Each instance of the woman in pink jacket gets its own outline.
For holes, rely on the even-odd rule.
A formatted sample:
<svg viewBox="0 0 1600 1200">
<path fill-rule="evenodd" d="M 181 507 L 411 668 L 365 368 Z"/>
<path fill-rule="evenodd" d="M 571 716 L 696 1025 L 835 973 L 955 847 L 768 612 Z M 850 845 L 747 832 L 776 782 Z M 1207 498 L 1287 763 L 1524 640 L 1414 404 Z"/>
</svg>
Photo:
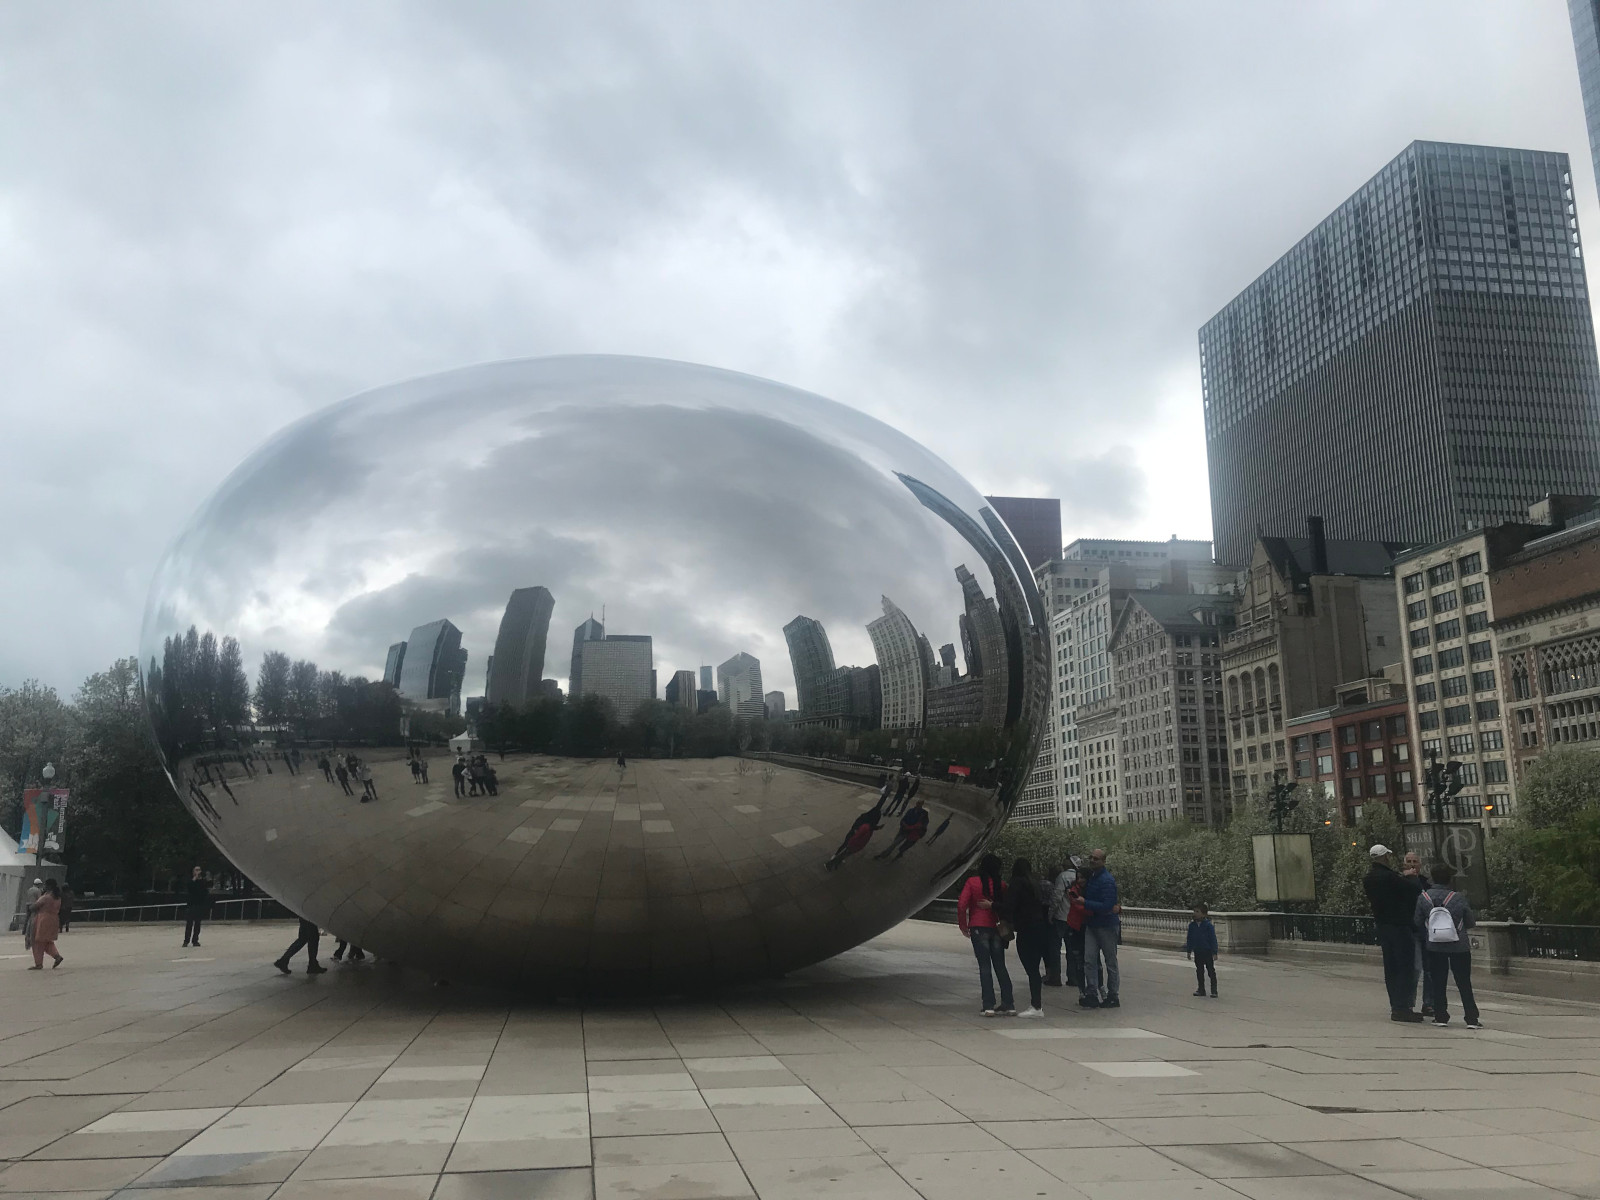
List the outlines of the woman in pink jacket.
<svg viewBox="0 0 1600 1200">
<path fill-rule="evenodd" d="M 35 918 L 31 949 L 36 963 L 30 970 L 42 969 L 44 956 L 48 953 L 54 960 L 53 967 L 59 966 L 63 959 L 56 949 L 56 939 L 59 933 L 60 892 L 57 882 L 52 878 L 46 881 L 44 894 L 30 906 Z"/>
<path fill-rule="evenodd" d="M 995 854 L 986 854 L 980 862 L 977 874 L 966 881 L 958 900 L 957 915 L 958 925 L 964 935 L 970 938 L 978 963 L 984 1016 L 1015 1015 L 1012 984 L 1005 962 L 1005 944 L 997 927 L 1004 911 L 1006 886 L 1002 878 L 1000 861 Z M 998 976 L 1000 988 L 1000 1006 L 996 1009 L 993 976 Z"/>
</svg>

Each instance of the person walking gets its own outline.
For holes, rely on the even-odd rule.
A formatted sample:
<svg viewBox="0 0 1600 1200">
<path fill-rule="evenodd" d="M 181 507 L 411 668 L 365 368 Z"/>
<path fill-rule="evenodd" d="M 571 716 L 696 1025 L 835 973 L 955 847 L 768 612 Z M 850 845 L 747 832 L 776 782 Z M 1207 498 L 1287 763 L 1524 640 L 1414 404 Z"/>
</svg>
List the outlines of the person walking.
<svg viewBox="0 0 1600 1200">
<path fill-rule="evenodd" d="M 369 800 L 377 800 L 378 796 L 371 767 L 363 760 L 357 768 L 357 775 L 363 786 L 363 794 L 360 802 L 364 803 Z"/>
<path fill-rule="evenodd" d="M 885 809 L 885 815 L 892 815 L 898 812 L 905 805 L 910 783 L 910 777 L 908 773 L 902 771 L 898 778 L 893 798 Z"/>
<path fill-rule="evenodd" d="M 317 760 L 317 765 L 324 775 L 327 782 L 334 783 L 334 777 L 330 761 L 326 753 L 322 753 Z"/>
<path fill-rule="evenodd" d="M 1369 851 L 1371 866 L 1363 881 L 1363 888 L 1372 907 L 1375 930 L 1382 953 L 1384 979 L 1392 1021 L 1420 1023 L 1425 1018 L 1412 1008 L 1414 991 L 1413 974 L 1415 947 L 1414 925 L 1416 908 L 1421 901 L 1416 891 L 1393 867 L 1392 850 L 1381 844 L 1374 844 Z"/>
<path fill-rule="evenodd" d="M 350 773 L 345 763 L 340 760 L 335 769 L 337 780 L 345 795 L 355 795 L 349 781 Z"/>
<path fill-rule="evenodd" d="M 296 939 L 273 965 L 283 974 L 291 974 L 289 960 L 302 948 L 307 949 L 308 963 L 306 973 L 312 975 L 325 973 L 326 969 L 319 964 L 317 958 L 320 941 L 320 930 L 317 924 L 301 917 Z"/>
<path fill-rule="evenodd" d="M 358 946 L 352 946 L 345 938 L 339 938 L 335 950 L 331 957 L 335 961 L 343 961 L 346 951 L 349 950 L 349 962 L 353 963 L 365 960 L 366 956 L 363 950 Z"/>
<path fill-rule="evenodd" d="M 1433 1021 L 1436 1026 L 1448 1026 L 1447 975 L 1453 975 L 1461 1002 L 1466 1028 L 1476 1030 L 1482 1028 L 1471 981 L 1471 948 L 1465 932 L 1476 925 L 1476 918 L 1466 897 L 1450 888 L 1456 872 L 1447 864 L 1438 864 L 1431 869 L 1432 886 L 1416 899 L 1413 922 L 1425 942 L 1431 963 L 1427 973 Z"/>
<path fill-rule="evenodd" d="M 1422 934 L 1413 937 L 1413 963 L 1411 987 L 1408 993 L 1412 1008 L 1417 1008 L 1419 985 L 1421 1004 L 1419 1011 L 1425 1018 L 1433 1015 L 1431 1005 L 1430 961 L 1427 956 L 1425 938 Z M 1415 852 L 1407 852 L 1402 859 L 1401 875 L 1419 897 L 1429 888 L 1427 873 L 1423 870 L 1420 856 Z"/>
<path fill-rule="evenodd" d="M 1048 897 L 1034 877 L 1030 861 L 1018 857 L 1013 864 L 1011 877 L 1007 887 L 1005 911 L 1015 930 L 1018 956 L 1028 980 L 1030 996 L 1030 1008 L 1017 1014 L 1019 1018 L 1042 1018 L 1043 965 L 1051 930 Z"/>
<path fill-rule="evenodd" d="M 1197 987 L 1194 996 L 1205 996 L 1206 978 L 1209 974 L 1210 998 L 1217 998 L 1218 994 L 1215 961 L 1218 951 L 1218 941 L 1215 928 L 1209 917 L 1208 907 L 1204 904 L 1196 904 L 1193 908 L 1193 918 L 1188 927 L 1186 942 L 1186 957 L 1192 957 L 1196 969 Z"/>
<path fill-rule="evenodd" d="M 923 802 L 919 800 L 902 817 L 895 835 L 888 847 L 874 857 L 878 860 L 889 860 L 892 854 L 896 861 L 901 857 L 925 835 L 928 828 L 929 816 Z"/>
<path fill-rule="evenodd" d="M 36 964 L 28 970 L 43 970 L 43 958 L 48 954 L 54 959 L 52 970 L 64 960 L 57 950 L 56 939 L 59 933 L 60 890 L 54 878 L 50 878 L 45 881 L 41 894 L 30 906 L 33 918 L 31 949 Z"/>
<path fill-rule="evenodd" d="M 191 880 L 187 884 L 186 922 L 183 947 L 200 947 L 200 936 L 203 919 L 209 915 L 211 896 L 209 881 L 205 879 L 201 867 L 197 865 L 193 869 Z"/>
<path fill-rule="evenodd" d="M 421 772 L 420 765 L 414 757 L 409 760 L 409 768 L 415 786 L 421 783 Z"/>
<path fill-rule="evenodd" d="M 1085 993 L 1079 1005 L 1089 1008 L 1120 1008 L 1120 974 L 1117 960 L 1121 909 L 1116 881 L 1106 865 L 1106 850 L 1096 849 L 1091 852 L 1088 878 L 1084 886 L 1083 901 L 1086 914 L 1084 951 Z M 1099 970 L 1102 957 L 1105 965 L 1103 981 Z"/>
<path fill-rule="evenodd" d="M 962 934 L 970 939 L 978 963 L 983 1016 L 1015 1015 L 1012 983 L 1005 962 L 1005 945 L 1008 938 L 1002 938 L 999 911 L 1005 900 L 1005 884 L 1001 877 L 1001 863 L 997 856 L 991 853 L 982 856 L 977 875 L 968 878 L 958 898 L 957 922 Z M 995 1001 L 995 979 L 1000 989 L 998 1010 Z"/>
<path fill-rule="evenodd" d="M 836 851 L 824 864 L 826 870 L 831 871 L 837 870 L 847 858 L 863 850 L 877 830 L 882 828 L 882 798 L 876 805 L 857 817 Z"/>
</svg>

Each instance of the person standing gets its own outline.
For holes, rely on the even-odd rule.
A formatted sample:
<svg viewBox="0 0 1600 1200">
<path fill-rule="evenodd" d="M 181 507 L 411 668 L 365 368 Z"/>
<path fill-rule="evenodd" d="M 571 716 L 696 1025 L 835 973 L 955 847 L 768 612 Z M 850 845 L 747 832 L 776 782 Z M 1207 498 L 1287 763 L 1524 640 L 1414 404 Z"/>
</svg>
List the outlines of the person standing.
<svg viewBox="0 0 1600 1200">
<path fill-rule="evenodd" d="M 1466 1028 L 1476 1030 L 1482 1028 L 1471 982 L 1471 949 L 1465 932 L 1476 925 L 1475 916 L 1466 897 L 1450 888 L 1455 872 L 1448 864 L 1438 864 L 1431 869 L 1432 886 L 1416 899 L 1413 922 L 1424 940 L 1431 963 L 1427 973 L 1433 1021 L 1436 1026 L 1446 1026 L 1449 1021 L 1446 984 L 1448 975 L 1453 975 L 1461 1002 Z"/>
<path fill-rule="evenodd" d="M 1084 970 L 1084 959 L 1086 916 L 1083 900 L 1084 874 L 1080 860 L 1075 857 L 1069 860 L 1069 865 L 1060 878 L 1067 880 L 1063 890 L 1062 908 L 1064 912 L 1062 932 L 1064 950 L 1066 983 L 1080 990 L 1080 998 L 1087 992 Z"/>
<path fill-rule="evenodd" d="M 1218 994 L 1215 961 L 1218 951 L 1218 941 L 1215 928 L 1209 917 L 1208 907 L 1204 904 L 1196 904 L 1193 908 L 1193 918 L 1188 927 L 1186 942 L 1186 957 L 1192 957 L 1196 969 L 1197 987 L 1194 996 L 1205 996 L 1206 977 L 1209 973 L 1210 997 L 1216 999 Z"/>
<path fill-rule="evenodd" d="M 317 765 L 324 775 L 327 782 L 334 783 L 334 777 L 330 760 L 325 752 L 318 757 Z"/>
<path fill-rule="evenodd" d="M 414 785 L 421 784 L 421 770 L 419 762 L 414 757 L 408 760 L 409 769 L 412 776 Z"/>
<path fill-rule="evenodd" d="M 910 775 L 903 771 L 898 778 L 893 798 L 885 809 L 885 815 L 892 815 L 898 812 L 905 805 L 910 783 Z"/>
<path fill-rule="evenodd" d="M 42 970 L 44 957 L 47 953 L 54 959 L 52 969 L 59 966 L 63 959 L 56 949 L 56 939 L 59 933 L 60 891 L 55 879 L 46 879 L 41 895 L 31 905 L 33 920 L 31 948 L 36 964 L 28 970 Z"/>
<path fill-rule="evenodd" d="M 350 785 L 349 778 L 350 773 L 345 763 L 341 760 L 337 765 L 335 769 L 337 780 L 345 795 L 354 795 L 354 792 Z"/>
<path fill-rule="evenodd" d="M 43 894 L 43 886 L 44 882 L 42 878 L 36 878 L 25 894 L 24 908 L 25 916 L 23 929 L 25 950 L 31 949 L 33 943 L 35 919 L 35 906 Z"/>
<path fill-rule="evenodd" d="M 452 765 L 451 771 L 454 783 L 454 796 L 463 798 L 466 794 L 465 776 L 466 772 L 466 765 L 463 757 L 458 757 Z"/>
<path fill-rule="evenodd" d="M 1433 1015 L 1431 1006 L 1432 988 L 1428 981 L 1430 973 L 1430 962 L 1426 952 L 1425 938 L 1419 934 L 1413 938 L 1414 946 L 1412 980 L 1408 994 L 1413 1008 L 1417 1008 L 1418 990 L 1420 984 L 1421 994 L 1421 1013 L 1425 1018 Z M 1421 896 L 1428 888 L 1429 882 L 1417 852 L 1407 852 L 1402 859 L 1401 875 L 1412 888 L 1417 896 Z"/>
<path fill-rule="evenodd" d="M 423 785 L 429 785 L 428 761 L 426 758 L 419 755 L 418 761 L 421 772 Z"/>
<path fill-rule="evenodd" d="M 1120 974 L 1117 960 L 1121 908 L 1116 880 L 1106 866 L 1106 850 L 1096 848 L 1090 854 L 1089 875 L 1084 887 L 1083 900 L 1086 916 L 1084 953 L 1085 993 L 1079 1005 L 1090 1008 L 1120 1008 Z M 1103 956 L 1105 965 L 1104 980 L 1100 978 L 1100 961 Z"/>
<path fill-rule="evenodd" d="M 977 875 L 968 878 L 958 898 L 957 922 L 962 934 L 970 939 L 978 962 L 983 1016 L 989 1017 L 1015 1014 L 1012 984 L 1005 962 L 1005 944 L 999 928 L 1000 909 L 1005 899 L 1005 884 L 1001 877 L 1001 863 L 997 856 L 991 853 L 982 856 Z M 998 977 L 1001 1004 L 996 1008 L 994 986 Z"/>
<path fill-rule="evenodd" d="M 292 973 L 288 962 L 300 949 L 306 948 L 308 957 L 308 965 L 306 973 L 312 975 L 325 973 L 326 969 L 319 964 L 317 958 L 320 942 L 320 930 L 317 924 L 301 917 L 299 923 L 297 938 L 273 965 L 285 975 Z"/>
<path fill-rule="evenodd" d="M 1392 850 L 1381 844 L 1374 844 L 1368 852 L 1373 863 L 1363 881 L 1363 887 L 1371 905 L 1378 941 L 1382 951 L 1384 979 L 1393 1022 L 1422 1022 L 1425 1017 L 1413 1010 L 1413 970 L 1415 950 L 1414 920 L 1416 908 L 1420 901 L 1415 888 L 1393 869 Z"/>
<path fill-rule="evenodd" d="M 1030 996 L 1030 1008 L 1018 1013 L 1019 1018 L 1039 1018 L 1043 1017 L 1042 1006 L 1043 965 L 1051 929 L 1047 896 L 1033 877 L 1031 865 L 1027 859 L 1017 858 L 1014 863 L 1006 894 L 1005 912 L 1009 917 L 1016 934 L 1017 953 L 1028 980 Z"/>
<path fill-rule="evenodd" d="M 191 879 L 187 885 L 186 924 L 183 945 L 185 947 L 202 945 L 199 940 L 203 919 L 209 915 L 211 896 L 209 881 L 204 877 L 201 866 L 196 865 L 193 870 Z"/>
<path fill-rule="evenodd" d="M 363 760 L 357 768 L 357 775 L 363 786 L 363 794 L 360 802 L 364 803 L 369 800 L 376 800 L 378 796 L 371 767 Z"/>
<path fill-rule="evenodd" d="M 1069 910 L 1070 900 L 1067 891 L 1075 875 L 1068 867 L 1057 865 L 1050 873 L 1049 895 L 1051 931 L 1046 954 L 1046 986 L 1063 986 L 1064 955 L 1066 947 L 1066 917 Z M 1066 966 L 1067 982 L 1071 982 L 1071 966 Z"/>
</svg>

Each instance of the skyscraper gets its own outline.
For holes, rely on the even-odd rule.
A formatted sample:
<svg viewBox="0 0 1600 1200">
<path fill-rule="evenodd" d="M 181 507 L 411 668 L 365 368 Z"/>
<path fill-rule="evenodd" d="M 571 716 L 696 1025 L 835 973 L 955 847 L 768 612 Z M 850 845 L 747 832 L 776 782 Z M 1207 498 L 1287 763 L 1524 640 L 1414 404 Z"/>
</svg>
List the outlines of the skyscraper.
<svg viewBox="0 0 1600 1200">
<path fill-rule="evenodd" d="M 605 636 L 605 627 L 591 616 L 576 628 L 573 640 L 573 649 L 569 674 L 568 695 L 575 699 L 582 693 L 582 649 L 585 642 L 602 640 Z"/>
<path fill-rule="evenodd" d="M 986 496 L 985 498 L 1011 531 L 1031 567 L 1036 569 L 1042 564 L 1061 555 L 1062 548 L 1061 504 L 1059 499 L 1022 497 Z"/>
<path fill-rule="evenodd" d="M 549 625 L 553 609 L 553 597 L 545 587 L 537 586 L 513 590 L 500 623 L 486 686 L 486 703 L 525 707 L 539 698 Z"/>
<path fill-rule="evenodd" d="M 923 726 L 925 712 L 926 680 L 918 633 L 907 615 L 888 596 L 882 596 L 884 615 L 866 625 L 879 667 L 882 700 L 881 722 L 883 729 L 915 729 Z"/>
<path fill-rule="evenodd" d="M 785 694 L 781 691 L 771 691 L 764 694 L 764 707 L 766 719 L 771 720 L 782 720 L 786 712 Z"/>
<path fill-rule="evenodd" d="M 407 642 L 401 641 L 391 645 L 388 649 L 383 677 L 383 681 L 398 689 L 400 685 L 401 676 Z"/>
<path fill-rule="evenodd" d="M 691 713 L 697 712 L 696 691 L 696 675 L 692 669 L 677 670 L 667 684 L 665 698 L 667 703 L 684 709 Z"/>
<path fill-rule="evenodd" d="M 709 665 L 701 665 L 699 668 L 699 690 L 704 691 L 714 691 L 713 676 L 713 668 Z"/>
<path fill-rule="evenodd" d="M 573 671 L 574 679 L 581 681 L 581 687 L 575 683 L 572 692 L 573 698 L 593 695 L 607 698 L 615 705 L 619 720 L 627 721 L 641 702 L 654 698 L 653 644 L 651 636 L 607 634 L 599 638 L 582 638 L 576 642 Z M 598 628 L 598 622 L 587 622 Z"/>
<path fill-rule="evenodd" d="M 401 665 L 399 691 L 403 698 L 417 704 L 433 701 L 443 701 L 432 706 L 458 712 L 460 691 L 467 653 L 461 648 L 461 631 L 446 618 L 416 627 L 406 642 Z"/>
<path fill-rule="evenodd" d="M 796 684 L 798 708 L 802 715 L 820 714 L 828 683 L 836 668 L 832 650 L 826 632 L 821 623 L 812 618 L 799 615 L 783 627 Z"/>
<path fill-rule="evenodd" d="M 738 652 L 717 667 L 717 690 L 719 702 L 728 706 L 736 719 L 761 719 L 764 715 L 764 694 L 759 660 L 746 652 Z"/>
<path fill-rule="evenodd" d="M 1600 4 L 1595 0 L 1568 0 L 1569 12 L 1575 47 L 1579 77 L 1592 160 L 1596 175 L 1600 178 Z"/>
<path fill-rule="evenodd" d="M 1415 141 L 1205 325 L 1199 337 L 1214 535 L 1218 562 L 1247 562 L 1257 530 L 1279 536 L 1300 528 L 1307 514 L 1321 514 L 1330 537 L 1429 543 L 1517 516 L 1544 493 L 1600 491 L 1600 378 L 1567 157 L 1559 153 Z"/>
</svg>

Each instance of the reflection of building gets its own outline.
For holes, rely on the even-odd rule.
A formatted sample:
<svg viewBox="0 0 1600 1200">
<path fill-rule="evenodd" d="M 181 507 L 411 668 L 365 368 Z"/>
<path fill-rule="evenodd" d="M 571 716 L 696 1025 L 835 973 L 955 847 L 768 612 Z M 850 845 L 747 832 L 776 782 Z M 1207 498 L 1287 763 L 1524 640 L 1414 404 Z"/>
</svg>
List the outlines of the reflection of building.
<svg viewBox="0 0 1600 1200">
<path fill-rule="evenodd" d="M 508 704 L 520 708 L 525 707 L 538 698 L 543 671 L 549 622 L 553 611 L 553 597 L 545 587 L 516 588 L 512 593 L 502 617 L 489 670 L 485 699 L 487 704 Z"/>
<path fill-rule="evenodd" d="M 693 670 L 678 670 L 669 681 L 666 687 L 665 701 L 669 704 L 683 708 L 692 713 L 696 711 L 696 676 Z"/>
<path fill-rule="evenodd" d="M 401 668 L 399 691 L 403 698 L 415 704 L 452 713 L 459 713 L 460 690 L 466 663 L 466 652 L 461 646 L 461 632 L 448 619 L 442 619 L 415 628 L 406 643 Z"/>
<path fill-rule="evenodd" d="M 401 675 L 407 644 L 404 640 L 391 645 L 388 649 L 383 677 L 383 681 L 398 689 L 400 684 Z"/>
<path fill-rule="evenodd" d="M 582 694 L 582 650 L 585 643 L 602 640 L 605 636 L 605 626 L 594 619 L 592 615 L 577 627 L 574 634 L 572 655 L 569 676 L 568 695 L 575 698 Z"/>
<path fill-rule="evenodd" d="M 1215 686 L 1216 673 L 1203 665 L 1216 659 L 1222 634 L 1233 622 L 1235 601 L 1233 596 L 1201 596 L 1148 590 L 1131 594 L 1119 613 L 1108 642 L 1120 711 L 1119 747 L 1121 818 L 1129 823 L 1180 819 L 1220 826 L 1227 815 L 1226 773 L 1215 766 L 1215 750 L 1225 731 L 1221 690 Z M 1207 762 L 1207 746 L 1212 747 L 1213 761 Z"/>
<path fill-rule="evenodd" d="M 764 705 L 765 715 L 768 720 L 782 720 L 786 713 L 784 692 L 780 691 L 770 691 L 764 695 Z"/>
<path fill-rule="evenodd" d="M 1234 806 L 1271 785 L 1277 772 L 1289 769 L 1284 721 L 1336 703 L 1335 687 L 1344 681 L 1379 675 L 1386 666 L 1399 663 L 1406 653 L 1395 609 L 1392 563 L 1403 547 L 1395 543 L 1325 539 L 1319 519 L 1310 518 L 1306 538 L 1257 537 L 1249 567 L 1239 575 L 1238 626 L 1224 637 L 1222 665 L 1226 685 Z"/>
<path fill-rule="evenodd" d="M 1420 543 L 1452 538 L 1463 530 L 1515 519 L 1546 490 L 1586 492 L 1600 488 L 1600 379 L 1568 159 L 1560 153 L 1417 141 L 1412 143 L 1202 327 L 1199 340 L 1214 536 L 1219 559 L 1241 563 L 1249 554 L 1259 524 L 1272 528 L 1317 512 L 1340 537 Z"/>
<path fill-rule="evenodd" d="M 925 713 L 926 679 L 918 633 L 907 616 L 886 596 L 882 596 L 884 615 L 866 625 L 881 673 L 882 703 L 881 723 L 884 729 L 916 729 L 922 726 Z"/>
<path fill-rule="evenodd" d="M 985 680 L 981 677 L 969 677 L 929 688 L 926 700 L 926 722 L 929 729 L 976 726 L 982 722 L 985 696 Z"/>
<path fill-rule="evenodd" d="M 985 496 L 986 500 L 1011 531 L 1031 567 L 1036 568 L 1061 554 L 1061 507 L 1059 499 L 994 496 Z"/>
<path fill-rule="evenodd" d="M 1034 575 L 1051 617 L 1066 610 L 1073 601 L 1091 588 L 1100 567 L 1114 563 L 1134 568 L 1137 588 L 1159 587 L 1165 581 L 1167 563 L 1179 562 L 1209 566 L 1213 560 L 1210 541 L 1181 540 L 1174 536 L 1167 542 L 1138 540 L 1078 539 L 1063 549 L 1060 557 L 1036 567 Z M 1218 590 L 1232 590 L 1230 581 Z"/>
<path fill-rule="evenodd" d="M 1000 727 L 1005 719 L 1008 689 L 1007 659 L 1004 634 L 995 600 L 985 597 L 977 580 L 965 565 L 955 567 L 955 573 L 962 589 L 965 607 L 964 619 L 960 624 L 971 676 L 982 681 L 983 700 L 979 723 Z"/>
<path fill-rule="evenodd" d="M 627 721 L 640 704 L 654 697 L 653 647 L 651 636 L 603 634 L 598 638 L 585 636 L 576 641 L 573 671 L 574 679 L 573 698 L 592 695 L 608 698 L 616 708 L 619 721 Z M 586 625 L 602 628 L 591 619 Z"/>
<path fill-rule="evenodd" d="M 835 671 L 835 662 L 826 632 L 820 622 L 799 614 L 783 628 L 788 647 L 797 691 L 797 706 L 802 716 L 820 714 L 822 701 L 828 680 Z"/>
<path fill-rule="evenodd" d="M 760 664 L 758 659 L 745 652 L 738 652 L 717 668 L 718 698 L 721 703 L 728 705 L 736 719 L 760 719 L 765 715 Z"/>
</svg>

